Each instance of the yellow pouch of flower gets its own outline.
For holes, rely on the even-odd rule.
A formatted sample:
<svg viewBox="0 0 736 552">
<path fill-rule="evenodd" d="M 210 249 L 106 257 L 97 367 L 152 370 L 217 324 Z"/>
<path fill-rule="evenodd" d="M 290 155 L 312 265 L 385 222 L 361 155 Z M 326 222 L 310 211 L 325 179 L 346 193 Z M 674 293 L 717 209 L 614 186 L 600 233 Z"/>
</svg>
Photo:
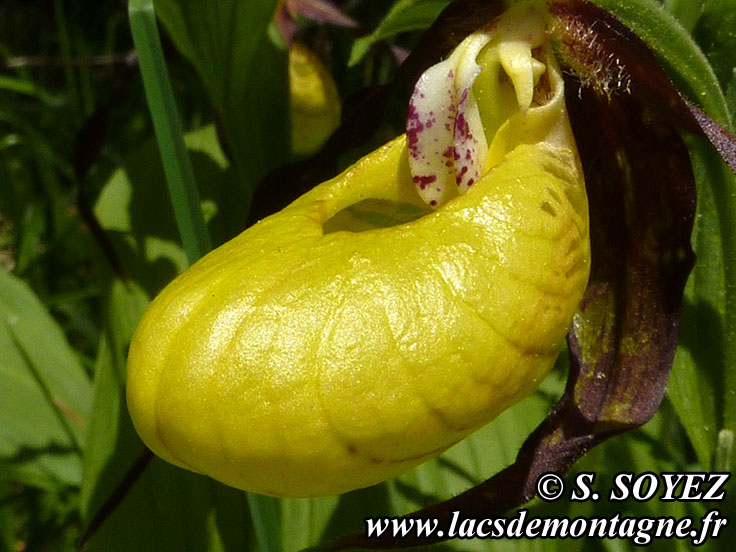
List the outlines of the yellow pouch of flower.
<svg viewBox="0 0 736 552">
<path fill-rule="evenodd" d="M 154 453 L 175 464 L 245 490 L 276 496 L 310 496 L 339 493 L 387 480 L 445 450 L 533 391 L 552 367 L 587 283 L 590 260 L 585 186 L 565 110 L 561 76 L 546 40 L 545 15 L 517 9 L 460 44 L 469 54 L 455 57 L 449 69 L 462 74 L 461 64 L 480 64 L 458 82 L 420 81 L 414 94 L 408 136 L 401 136 L 203 258 L 164 289 L 147 310 L 135 334 L 128 361 L 128 406 L 137 431 Z M 455 87 L 454 116 L 449 119 L 455 151 L 476 156 L 467 171 L 457 154 L 427 188 L 428 175 L 438 167 L 431 144 L 448 136 L 420 133 L 437 104 L 425 99 L 447 86 Z M 469 125 L 474 142 L 457 141 L 458 114 L 473 118 L 477 108 L 484 137 L 478 135 L 478 119 Z"/>
</svg>

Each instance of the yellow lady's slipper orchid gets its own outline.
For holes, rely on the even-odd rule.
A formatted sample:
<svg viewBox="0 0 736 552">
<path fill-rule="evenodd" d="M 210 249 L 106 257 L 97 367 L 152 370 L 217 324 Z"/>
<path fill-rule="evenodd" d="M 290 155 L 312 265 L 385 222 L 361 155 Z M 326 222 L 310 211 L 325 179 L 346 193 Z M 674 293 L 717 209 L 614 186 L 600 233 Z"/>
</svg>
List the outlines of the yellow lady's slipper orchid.
<svg viewBox="0 0 736 552">
<path fill-rule="evenodd" d="M 553 365 L 587 282 L 589 263 L 587 203 L 581 169 L 565 109 L 562 78 L 548 45 L 546 13 L 524 2 L 462 43 L 450 58 L 426 72 L 415 89 L 406 136 L 399 137 L 200 260 L 165 289 L 149 307 L 134 336 L 128 362 L 128 405 L 136 428 L 147 445 L 165 460 L 239 488 L 276 496 L 309 496 L 339 493 L 389 479 L 448 448 L 533 391 Z M 374 224 L 381 209 L 395 217 L 391 223 Z M 370 211 L 373 224 L 352 225 Z"/>
</svg>

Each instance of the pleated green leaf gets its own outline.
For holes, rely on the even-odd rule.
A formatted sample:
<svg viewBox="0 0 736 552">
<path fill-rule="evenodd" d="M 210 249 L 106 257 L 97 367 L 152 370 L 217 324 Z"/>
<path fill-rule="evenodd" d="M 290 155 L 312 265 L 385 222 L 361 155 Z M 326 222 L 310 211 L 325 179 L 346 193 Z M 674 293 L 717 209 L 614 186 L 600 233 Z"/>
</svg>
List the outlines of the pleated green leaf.
<svg viewBox="0 0 736 552">
<path fill-rule="evenodd" d="M 449 0 L 398 0 L 372 33 L 355 41 L 352 48 L 348 65 L 353 66 L 358 64 L 363 58 L 371 46 L 377 42 L 394 36 L 400 33 L 428 28 L 434 21 L 443 9 L 449 4 Z"/>
<path fill-rule="evenodd" d="M 56 483 L 79 485 L 82 479 L 81 456 L 85 433 L 89 420 L 92 391 L 91 382 L 60 328 L 34 293 L 24 282 L 0 267 L 0 405 L 0 470 L 12 471 L 16 477 L 34 485 L 47 486 Z"/>
<path fill-rule="evenodd" d="M 267 31 L 276 6 L 276 0 L 243 1 L 237 0 L 155 0 L 156 13 L 179 50 L 195 67 L 211 97 L 227 141 L 227 146 L 242 174 L 251 186 L 256 185 L 266 172 L 285 162 L 289 155 L 290 141 L 287 55 L 285 49 L 277 45 Z"/>
</svg>

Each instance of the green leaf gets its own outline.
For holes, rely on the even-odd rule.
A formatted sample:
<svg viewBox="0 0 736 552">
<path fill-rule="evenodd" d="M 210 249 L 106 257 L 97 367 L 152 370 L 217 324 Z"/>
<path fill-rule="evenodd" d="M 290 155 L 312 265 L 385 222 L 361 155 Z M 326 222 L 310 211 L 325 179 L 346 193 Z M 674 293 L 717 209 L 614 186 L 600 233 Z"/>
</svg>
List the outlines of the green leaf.
<svg viewBox="0 0 736 552">
<path fill-rule="evenodd" d="M 93 209 L 102 226 L 106 229 L 123 264 L 133 279 L 141 284 L 152 296 L 187 267 L 187 258 L 179 242 L 176 223 L 163 182 L 165 177 L 159 152 L 154 141 L 149 139 L 129 155 L 122 167 L 116 170 L 104 186 Z M 185 142 L 192 162 L 208 230 L 216 246 L 233 237 L 244 229 L 248 203 L 248 198 L 234 170 L 230 168 L 218 143 L 214 126 L 208 126 L 185 134 Z"/>
<path fill-rule="evenodd" d="M 306 499 L 281 499 L 280 508 L 283 548 L 288 551 L 300 550 L 306 547 L 320 542 L 333 516 L 339 515 L 338 508 L 349 495 L 343 497 L 325 497 Z M 349 518 L 358 517 L 360 512 L 355 509 L 348 507 L 341 512 Z M 353 493 L 362 496 L 367 493 Z M 345 521 L 355 521 L 353 518 Z"/>
<path fill-rule="evenodd" d="M 3 406 L 0 410 L 0 463 L 8 465 L 28 482 L 35 484 L 56 481 L 79 486 L 81 479 L 80 455 L 91 406 L 91 383 L 59 327 L 26 284 L 0 268 L 0 402 Z"/>
<path fill-rule="evenodd" d="M 680 90 L 691 101 L 700 106 L 713 118 L 722 124 L 728 125 L 731 119 L 731 115 L 713 69 L 693 38 L 662 5 L 654 0 L 593 0 L 599 5 L 614 13 L 622 22 L 636 33 L 660 58 L 668 73 Z"/>
<path fill-rule="evenodd" d="M 358 39 L 354 42 L 349 59 L 348 66 L 352 67 L 360 62 L 372 45 L 381 40 L 387 39 L 400 33 L 428 28 L 434 21 L 440 13 L 450 2 L 449 0 L 400 0 L 393 5 L 391 9 L 375 30 L 369 35 Z"/>
<path fill-rule="evenodd" d="M 723 354 L 724 346 L 724 296 L 725 290 L 721 235 L 712 191 L 709 185 L 700 185 L 698 192 L 698 209 L 692 242 L 698 259 L 686 289 L 680 344 L 668 387 L 668 394 L 691 441 L 703 469 L 712 469 L 716 435 L 723 418 L 724 398 L 721 392 L 726 371 Z M 689 139 L 688 144 L 692 156 L 697 183 L 711 182 L 716 185 L 726 176 L 720 168 L 720 160 L 710 146 L 701 139 Z"/>
<path fill-rule="evenodd" d="M 705 1 L 697 0 L 664 0 L 663 4 L 677 19 L 686 30 L 691 33 L 701 16 L 704 8 Z"/>
<path fill-rule="evenodd" d="M 155 0 L 156 12 L 174 42 L 185 57 L 194 65 L 211 97 L 222 125 L 229 149 L 243 175 L 251 186 L 255 185 L 267 172 L 287 161 L 290 150 L 287 52 L 274 45 L 266 32 L 277 4 L 277 0 L 264 0 L 244 2 L 239 0 Z"/>
<path fill-rule="evenodd" d="M 144 449 L 130 423 L 125 423 L 127 412 L 124 399 L 125 365 L 125 354 L 136 325 L 148 302 L 148 296 L 134 283 L 125 284 L 117 280 L 112 285 L 108 301 L 106 330 L 103 335 L 95 365 L 94 396 L 92 415 L 84 458 L 84 479 L 81 491 L 81 510 L 83 518 L 89 519 L 104 501 L 110 490 L 123 478 L 125 467 L 133 464 L 137 455 Z"/>
<path fill-rule="evenodd" d="M 158 552 L 164 550 L 189 550 L 206 552 L 256 550 L 252 540 L 253 530 L 248 521 L 248 512 L 244 494 L 215 483 L 203 477 L 175 467 L 155 457 L 141 477 L 129 491 L 121 503 L 105 521 L 83 549 L 88 552 L 96 551 L 105 552 Z"/>
<path fill-rule="evenodd" d="M 694 31 L 694 38 L 701 46 L 721 84 L 724 89 L 734 79 L 734 51 L 736 51 L 736 0 L 708 0 L 703 7 L 703 12 Z"/>
</svg>

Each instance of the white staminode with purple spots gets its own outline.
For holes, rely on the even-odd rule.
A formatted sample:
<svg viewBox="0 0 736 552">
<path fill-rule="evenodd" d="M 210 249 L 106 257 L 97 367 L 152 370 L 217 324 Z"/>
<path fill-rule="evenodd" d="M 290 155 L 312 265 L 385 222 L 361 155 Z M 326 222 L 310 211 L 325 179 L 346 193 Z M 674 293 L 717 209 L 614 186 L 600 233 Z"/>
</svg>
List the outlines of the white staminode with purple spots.
<svg viewBox="0 0 736 552">
<path fill-rule="evenodd" d="M 485 171 L 489 145 L 473 85 L 483 68 L 476 62 L 479 54 L 486 47 L 494 49 L 492 57 L 499 62 L 514 87 L 519 111 L 526 112 L 531 106 L 535 85 L 546 69 L 545 65 L 533 57 L 532 48 L 544 41 L 546 26 L 542 16 L 529 9 L 522 10 L 516 9 L 466 38 L 447 59 L 429 68 L 419 79 L 410 100 L 406 129 L 410 170 L 419 195 L 429 206 L 439 207 L 457 195 L 465 193 Z M 504 27 L 503 40 L 493 40 L 500 27 Z"/>
</svg>

